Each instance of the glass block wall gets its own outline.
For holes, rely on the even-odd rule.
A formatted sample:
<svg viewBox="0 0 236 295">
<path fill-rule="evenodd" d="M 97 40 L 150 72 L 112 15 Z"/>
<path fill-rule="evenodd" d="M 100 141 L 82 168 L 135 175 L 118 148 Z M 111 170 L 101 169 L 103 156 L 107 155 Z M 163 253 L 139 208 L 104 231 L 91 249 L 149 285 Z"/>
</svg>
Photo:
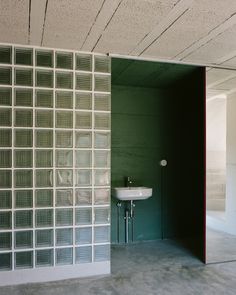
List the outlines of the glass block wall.
<svg viewBox="0 0 236 295">
<path fill-rule="evenodd" d="M 0 271 L 7 271 L 92 263 L 110 260 L 110 111 L 110 61 L 107 56 L 71 51 L 1 45 L 0 50 Z"/>
</svg>

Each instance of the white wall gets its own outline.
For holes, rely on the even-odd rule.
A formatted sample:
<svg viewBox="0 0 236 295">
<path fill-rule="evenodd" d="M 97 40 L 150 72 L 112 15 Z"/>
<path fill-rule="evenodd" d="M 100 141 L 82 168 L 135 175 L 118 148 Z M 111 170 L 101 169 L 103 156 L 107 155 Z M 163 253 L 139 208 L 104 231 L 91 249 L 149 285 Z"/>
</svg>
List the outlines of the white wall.
<svg viewBox="0 0 236 295">
<path fill-rule="evenodd" d="M 226 194 L 226 217 L 227 231 L 232 234 L 236 234 L 236 93 L 227 96 L 227 144 L 226 167 L 227 173 Z"/>
<path fill-rule="evenodd" d="M 226 155 L 226 99 L 221 98 L 215 99 L 207 102 L 206 107 L 206 137 L 207 159 L 207 169 L 225 169 Z"/>
</svg>

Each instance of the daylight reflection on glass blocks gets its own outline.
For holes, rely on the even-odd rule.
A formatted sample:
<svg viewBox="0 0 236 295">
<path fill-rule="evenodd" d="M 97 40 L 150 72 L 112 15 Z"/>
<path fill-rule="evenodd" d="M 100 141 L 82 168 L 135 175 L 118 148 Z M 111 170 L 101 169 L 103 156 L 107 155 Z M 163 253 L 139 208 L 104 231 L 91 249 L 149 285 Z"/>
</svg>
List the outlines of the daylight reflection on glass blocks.
<svg viewBox="0 0 236 295">
<path fill-rule="evenodd" d="M 66 50 L 58 50 L 9 45 L 0 45 L 0 211 L 0 271 L 22 270 L 26 269 L 63 266 L 109 260 L 110 250 L 110 146 L 111 74 L 111 64 L 109 56 L 90 53 L 83 53 Z"/>
</svg>

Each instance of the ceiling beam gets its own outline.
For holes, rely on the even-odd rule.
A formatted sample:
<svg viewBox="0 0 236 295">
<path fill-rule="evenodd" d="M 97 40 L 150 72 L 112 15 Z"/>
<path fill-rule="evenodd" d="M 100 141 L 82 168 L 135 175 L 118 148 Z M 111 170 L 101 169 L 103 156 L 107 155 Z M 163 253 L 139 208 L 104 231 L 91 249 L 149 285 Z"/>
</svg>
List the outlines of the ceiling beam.
<svg viewBox="0 0 236 295">
<path fill-rule="evenodd" d="M 196 41 L 177 55 L 172 58 L 179 60 L 183 60 L 189 56 L 194 52 L 208 43 L 231 27 L 236 24 L 236 14 L 233 14 L 223 22 L 210 31 L 206 36 Z"/>
<path fill-rule="evenodd" d="M 33 45 L 42 45 L 43 32 L 44 28 L 45 17 L 47 4 L 48 0 L 31 0 L 31 5 L 30 24 L 30 30 L 29 43 Z"/>
<path fill-rule="evenodd" d="M 130 55 L 116 54 L 112 53 L 108 53 L 106 54 L 112 58 L 118 58 L 122 59 L 139 60 L 146 61 L 159 62 L 175 64 L 178 64 L 194 66 L 201 67 L 206 67 L 207 71 L 208 71 L 211 69 L 219 69 L 232 70 L 236 70 L 236 68 L 231 66 L 221 65 L 212 64 L 206 63 L 193 62 L 187 61 L 181 61 L 172 59 L 168 59 L 151 57 L 140 56 Z"/>
<path fill-rule="evenodd" d="M 157 24 L 151 32 L 145 36 L 137 46 L 129 53 L 132 55 L 137 55 L 139 56 L 147 50 L 151 45 L 157 41 L 159 37 L 163 35 L 164 31 L 165 32 L 179 19 L 188 11 L 192 4 L 193 0 L 179 0 L 175 5 L 173 8 L 161 22 Z"/>
<path fill-rule="evenodd" d="M 108 0 L 104 0 L 100 9 L 98 12 L 94 22 L 93 23 L 89 31 L 81 48 L 81 50 L 89 51 L 93 51 L 96 46 L 101 38 L 102 35 L 120 5 L 123 0 L 111 0 L 113 1 Z"/>
</svg>

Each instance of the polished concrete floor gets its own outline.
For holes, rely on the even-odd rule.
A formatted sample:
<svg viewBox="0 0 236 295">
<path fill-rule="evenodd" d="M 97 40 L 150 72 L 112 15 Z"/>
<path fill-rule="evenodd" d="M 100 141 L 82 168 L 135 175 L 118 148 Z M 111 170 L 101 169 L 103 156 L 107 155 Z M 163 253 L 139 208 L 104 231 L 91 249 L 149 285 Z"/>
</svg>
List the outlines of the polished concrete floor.
<svg viewBox="0 0 236 295">
<path fill-rule="evenodd" d="M 206 258 L 207 263 L 221 262 L 228 261 L 236 260 L 236 236 L 226 233 L 208 228 L 207 227 L 206 238 L 206 255 L 207 253 Z"/>
<path fill-rule="evenodd" d="M 78 279 L 42 284 L 31 284 L 12 287 L 8 287 L 0 288 L 0 295 L 86 295 L 167 295 L 171 294 L 178 295 L 188 295 L 192 294 L 201 295 L 232 295 L 236 295 L 236 262 L 206 265 L 202 264 L 199 260 L 194 257 L 187 251 L 174 242 L 166 241 L 151 242 L 140 244 L 125 246 L 117 246 L 112 248 L 112 272 L 111 276 L 97 278 L 83 279 Z"/>
</svg>

